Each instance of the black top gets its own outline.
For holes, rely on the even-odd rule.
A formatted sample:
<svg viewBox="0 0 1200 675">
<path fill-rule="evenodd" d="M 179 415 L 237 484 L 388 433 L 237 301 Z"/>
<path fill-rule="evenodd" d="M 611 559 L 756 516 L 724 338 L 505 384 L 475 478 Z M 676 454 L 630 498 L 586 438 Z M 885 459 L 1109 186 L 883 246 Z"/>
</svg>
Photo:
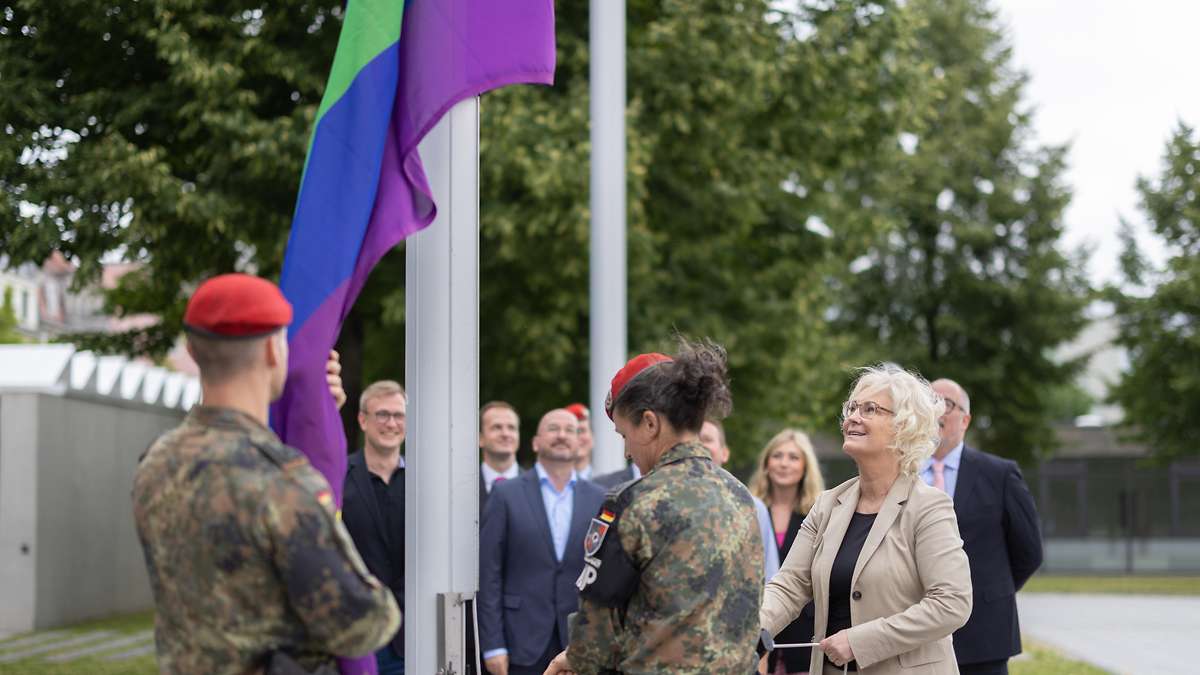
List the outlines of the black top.
<svg viewBox="0 0 1200 675">
<path fill-rule="evenodd" d="M 775 636 L 775 643 L 805 643 L 812 642 L 815 631 L 814 624 L 814 604 L 810 602 L 804 606 L 799 616 Z M 808 671 L 811 657 L 811 648 L 793 648 L 791 649 L 775 650 L 770 656 L 768 664 L 768 672 L 774 672 L 778 659 L 783 659 L 787 672 L 796 673 Z M 785 560 L 801 528 L 805 517 L 793 511 L 790 517 L 782 547 L 777 547 L 780 562 Z"/>
<path fill-rule="evenodd" d="M 369 471 L 362 450 L 349 456 L 347 473 L 344 481 L 343 522 L 369 571 L 391 590 L 402 611 L 404 598 L 405 543 L 404 491 L 404 469 L 397 468 L 387 483 Z M 404 631 L 398 631 L 390 643 L 396 654 L 403 656 Z"/>
<path fill-rule="evenodd" d="M 856 512 L 853 515 L 832 566 L 829 581 L 828 618 L 826 636 L 831 636 L 840 631 L 851 627 L 851 584 L 854 570 L 877 514 L 865 514 Z M 857 670 L 856 662 L 850 661 L 849 670 Z"/>
<path fill-rule="evenodd" d="M 373 491 L 383 521 L 382 523 L 389 555 L 394 560 L 404 560 L 404 507 L 403 470 L 397 466 L 387 483 L 373 472 L 369 473 Z"/>
</svg>

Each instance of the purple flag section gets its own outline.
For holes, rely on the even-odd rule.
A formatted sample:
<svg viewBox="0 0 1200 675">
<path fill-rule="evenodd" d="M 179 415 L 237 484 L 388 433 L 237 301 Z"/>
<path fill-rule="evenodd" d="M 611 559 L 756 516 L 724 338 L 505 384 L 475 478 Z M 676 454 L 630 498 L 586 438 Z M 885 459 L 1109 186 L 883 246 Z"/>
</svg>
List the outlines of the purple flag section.
<svg viewBox="0 0 1200 675">
<path fill-rule="evenodd" d="M 324 363 L 343 322 L 374 265 L 392 246 L 431 223 L 437 210 L 417 150 L 419 142 L 449 108 L 461 100 L 512 83 L 553 83 L 554 59 L 553 0 L 410 0 L 405 12 L 399 50 L 400 74 L 373 208 L 351 275 L 329 294 L 303 322 L 293 326 L 290 337 L 289 379 L 283 395 L 272 409 L 272 419 L 285 442 L 303 451 L 328 479 L 340 505 L 346 453 L 345 436 L 325 383 Z"/>
<path fill-rule="evenodd" d="M 284 442 L 303 451 L 328 480 L 340 506 L 347 456 L 345 434 L 325 381 L 324 364 L 344 321 L 374 265 L 401 240 L 432 223 L 437 210 L 416 148 L 422 138 L 456 102 L 511 83 L 552 84 L 555 61 L 553 0 L 407 0 L 398 48 L 390 53 L 400 61 L 397 88 L 390 115 L 374 199 L 367 224 L 300 219 L 307 200 L 318 200 L 343 186 L 320 186 L 306 196 L 313 173 L 328 169 L 313 165 L 323 129 L 318 125 L 284 262 L 283 291 L 300 311 L 289 333 L 290 352 L 288 381 L 281 399 L 272 407 L 272 423 Z M 348 267 L 343 249 L 353 256 L 352 273 L 330 284 L 307 283 L 303 270 Z M 303 226 L 336 229 L 335 239 L 345 232 L 362 232 L 361 240 L 334 247 L 312 243 L 329 241 L 328 229 L 314 238 L 296 230 Z M 338 106 L 360 104 L 372 97 L 347 95 L 327 112 L 321 123 L 338 116 L 344 120 L 364 119 L 362 111 L 342 114 Z M 344 675 L 377 672 L 373 655 L 338 661 Z M 342 217 L 353 217 L 349 209 Z"/>
</svg>

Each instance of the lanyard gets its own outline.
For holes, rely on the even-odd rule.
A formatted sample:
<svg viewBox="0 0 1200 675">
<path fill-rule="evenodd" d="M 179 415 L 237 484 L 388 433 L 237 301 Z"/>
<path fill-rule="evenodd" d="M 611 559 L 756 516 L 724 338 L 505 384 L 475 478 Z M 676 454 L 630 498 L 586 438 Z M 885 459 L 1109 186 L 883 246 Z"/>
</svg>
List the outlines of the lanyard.
<svg viewBox="0 0 1200 675">
<path fill-rule="evenodd" d="M 773 645 L 774 649 L 803 648 L 819 648 L 820 642 L 815 642 L 813 643 L 797 643 L 775 644 Z M 848 662 L 843 665 L 843 675 L 848 674 Z"/>
</svg>

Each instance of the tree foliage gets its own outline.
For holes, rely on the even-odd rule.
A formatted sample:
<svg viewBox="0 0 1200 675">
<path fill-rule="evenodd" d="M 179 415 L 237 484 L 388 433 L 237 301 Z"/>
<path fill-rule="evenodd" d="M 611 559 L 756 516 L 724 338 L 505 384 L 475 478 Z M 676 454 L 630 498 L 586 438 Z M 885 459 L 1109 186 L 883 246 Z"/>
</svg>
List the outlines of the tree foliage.
<svg viewBox="0 0 1200 675">
<path fill-rule="evenodd" d="M 728 347 L 736 406 L 728 428 L 736 456 L 748 457 L 783 423 L 813 424 L 831 418 L 850 357 L 845 339 L 828 331 L 820 315 L 827 301 L 822 272 L 856 254 L 885 220 L 859 197 L 886 174 L 898 130 L 915 123 L 927 73 L 913 56 L 916 16 L 892 3 L 832 2 L 781 13 L 768 2 L 725 3 L 633 0 L 628 6 L 628 267 L 630 351 L 669 348 L 672 332 L 711 337 Z M 588 395 L 588 116 L 587 5 L 558 6 L 558 70 L 554 89 L 511 89 L 484 100 L 482 169 L 482 398 L 508 398 L 530 416 Z M 811 218 L 828 223 L 832 233 L 808 227 Z"/>
<path fill-rule="evenodd" d="M 1127 225 L 1122 234 L 1125 246 L 1122 262 L 1125 286 L 1107 288 L 1107 297 L 1113 302 L 1119 327 L 1118 343 L 1129 351 L 1130 368 L 1112 391 L 1112 398 L 1124 409 L 1128 428 L 1162 460 L 1200 453 L 1200 328 L 1200 138 L 1195 129 L 1181 122 L 1166 144 L 1160 175 L 1154 179 L 1140 178 L 1137 183 L 1141 209 L 1154 233 L 1165 243 L 1170 256 L 1162 268 L 1155 268 L 1142 256 Z"/>
<path fill-rule="evenodd" d="M 1041 385 L 1059 383 L 1070 371 L 1047 362 L 1045 351 L 1075 331 L 1082 287 L 1075 264 L 1056 250 L 1067 193 L 1061 184 L 1062 149 L 1029 147 L 1028 117 L 1018 109 L 1022 79 L 1012 72 L 993 18 L 979 2 L 628 0 L 628 340 L 633 351 L 666 348 L 674 331 L 713 338 L 728 347 L 736 408 L 728 430 L 737 458 L 744 461 L 784 423 L 829 432 L 853 366 L 886 357 L 966 384 L 995 449 L 1018 455 L 1046 445 Z M 175 339 L 185 298 L 195 281 L 233 268 L 277 275 L 312 123 L 340 26 L 342 0 L 213 1 L 113 0 L 103 3 L 0 0 L 0 196 L 0 247 L 18 261 L 40 260 L 56 247 L 81 265 L 77 283 L 95 282 L 103 259 L 117 257 L 144 263 L 106 297 L 111 310 L 162 316 L 158 327 L 107 341 L 125 350 L 160 354 Z M 481 138 L 481 399 L 507 398 L 530 418 L 588 394 L 588 3 L 557 3 L 558 68 L 554 87 L 510 87 L 483 98 Z M 351 401 L 366 380 L 403 376 L 404 263 L 399 250 L 386 257 L 365 288 L 340 339 Z M 855 260 L 872 262 L 856 276 L 845 272 Z M 936 197 L 948 189 L 954 202 L 939 210 Z M 353 404 L 346 409 L 347 428 L 356 433 Z M 920 140 L 912 155 L 901 150 L 912 137 Z"/>
<path fill-rule="evenodd" d="M 18 330 L 18 321 L 13 302 L 13 289 L 5 286 L 0 302 L 0 344 L 25 342 L 24 338 Z"/>
<path fill-rule="evenodd" d="M 184 303 L 193 284 L 212 274 L 240 269 L 277 276 L 310 131 L 340 27 L 341 1 L 283 0 L 272 2 L 104 2 L 22 0 L 0 5 L 0 119 L 5 123 L 0 139 L 0 217 L 8 224 L 0 232 L 0 247 L 16 260 L 41 261 L 55 248 L 80 265 L 75 285 L 95 283 L 103 260 L 115 256 L 145 264 L 106 296 L 110 311 L 129 314 L 148 313 L 163 317 L 161 324 L 103 345 L 156 354 L 168 350 L 178 334 Z"/>
<path fill-rule="evenodd" d="M 908 140 L 910 152 L 879 198 L 888 202 L 898 226 L 883 233 L 847 277 L 836 310 L 836 324 L 863 337 L 863 351 L 873 360 L 893 360 L 933 378 L 950 377 L 964 386 L 972 398 L 974 442 L 991 451 L 1023 460 L 1052 449 L 1055 391 L 1069 383 L 1078 364 L 1053 362 L 1050 350 L 1079 333 L 1089 292 L 1079 259 L 1061 251 L 1062 213 L 1070 194 L 1063 183 L 1064 147 L 1040 147 L 1032 143 L 1030 117 L 1020 104 L 1026 78 L 1012 68 L 1010 52 L 991 9 L 981 0 L 926 1 L 915 4 L 927 20 L 918 39 L 935 70 L 937 96 L 931 125 Z"/>
</svg>

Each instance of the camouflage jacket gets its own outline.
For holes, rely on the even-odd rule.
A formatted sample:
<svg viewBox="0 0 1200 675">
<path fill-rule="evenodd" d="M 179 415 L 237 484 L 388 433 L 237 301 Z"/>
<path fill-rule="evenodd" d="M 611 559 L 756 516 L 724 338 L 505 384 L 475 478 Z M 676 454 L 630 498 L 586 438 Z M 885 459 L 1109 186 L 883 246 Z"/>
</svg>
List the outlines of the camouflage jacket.
<svg viewBox="0 0 1200 675">
<path fill-rule="evenodd" d="M 280 649 L 311 670 L 331 661 L 331 655 L 362 655 L 385 645 L 399 627 L 400 615 L 393 596 L 367 570 L 337 517 L 328 483 L 299 452 L 283 444 L 273 432 L 245 414 L 229 409 L 197 406 L 179 427 L 163 435 L 146 452 L 135 472 L 133 494 L 134 515 L 156 603 L 156 643 L 159 669 L 164 673 L 261 673 L 269 653 Z"/>
<path fill-rule="evenodd" d="M 620 544 L 640 573 L 640 582 L 624 610 L 607 608 L 583 597 L 578 612 L 571 617 L 568 655 L 573 670 L 584 675 L 614 670 L 629 674 L 674 673 L 751 673 L 756 665 L 755 647 L 759 631 L 758 611 L 763 589 L 763 548 L 752 498 L 744 486 L 727 472 L 712 465 L 710 452 L 698 443 L 679 444 L 664 454 L 653 470 L 638 480 L 618 487 L 612 496 L 626 505 L 615 522 Z"/>
</svg>

